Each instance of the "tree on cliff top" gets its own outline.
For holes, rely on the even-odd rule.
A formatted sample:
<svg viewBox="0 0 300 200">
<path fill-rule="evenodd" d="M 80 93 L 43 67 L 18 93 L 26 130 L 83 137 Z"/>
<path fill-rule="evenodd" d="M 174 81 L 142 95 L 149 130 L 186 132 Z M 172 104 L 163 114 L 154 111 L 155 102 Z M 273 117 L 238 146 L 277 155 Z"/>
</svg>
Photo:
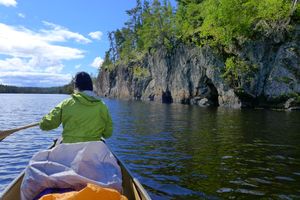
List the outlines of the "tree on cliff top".
<svg viewBox="0 0 300 200">
<path fill-rule="evenodd" d="M 182 0 L 178 2 L 177 21 L 180 26 L 178 26 L 180 34 L 185 41 L 191 41 L 200 45 L 207 42 L 213 45 L 220 44 L 226 46 L 236 43 L 242 43 L 259 33 L 270 36 L 271 31 L 278 35 L 278 32 L 288 31 L 291 16 L 299 15 L 296 10 L 295 1 L 285 0 L 205 0 L 201 1 L 191 0 Z"/>
<path fill-rule="evenodd" d="M 290 31 L 293 24 L 299 24 L 300 18 L 300 7 L 296 0 L 177 0 L 177 11 L 175 12 L 168 0 L 155 0 L 151 1 L 145 0 L 137 0 L 136 6 L 127 11 L 129 18 L 124 27 L 112 32 L 109 38 L 111 46 L 105 59 L 103 66 L 107 64 L 121 62 L 126 63 L 133 60 L 139 60 L 147 52 L 160 46 L 164 46 L 168 49 L 172 49 L 176 44 L 182 42 L 201 46 L 202 44 L 216 45 L 227 48 L 233 45 L 239 45 L 248 40 L 252 40 L 259 37 L 265 37 L 275 39 L 281 38 L 286 32 Z"/>
<path fill-rule="evenodd" d="M 174 11 L 169 1 L 167 0 L 163 0 L 161 3 L 159 0 L 155 0 L 151 3 L 146 0 L 142 2 L 138 0 L 135 7 L 127 11 L 129 18 L 124 27 L 116 31 L 112 32 L 109 38 L 110 40 L 110 49 L 107 51 L 110 57 L 106 57 L 107 61 L 108 62 L 104 61 L 104 68 L 106 63 L 115 62 L 120 61 L 127 62 L 134 59 L 138 59 L 138 55 L 142 55 L 152 48 L 158 45 L 162 45 L 168 48 L 172 48 L 175 40 Z M 117 61 L 114 59 L 117 58 Z"/>
</svg>

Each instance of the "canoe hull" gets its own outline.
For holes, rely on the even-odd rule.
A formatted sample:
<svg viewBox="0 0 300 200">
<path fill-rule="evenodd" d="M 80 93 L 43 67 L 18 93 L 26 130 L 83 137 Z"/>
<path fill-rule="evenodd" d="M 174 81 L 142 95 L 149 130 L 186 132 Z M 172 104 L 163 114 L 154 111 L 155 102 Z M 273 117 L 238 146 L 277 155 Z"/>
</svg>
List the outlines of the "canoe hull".
<svg viewBox="0 0 300 200">
<path fill-rule="evenodd" d="M 125 195 L 128 199 L 129 200 L 152 200 L 146 191 L 136 178 L 134 178 L 130 172 L 125 166 L 119 158 L 114 154 L 121 168 L 122 176 L 123 195 Z M 21 185 L 24 175 L 24 170 L 5 190 L 0 197 L 1 200 L 19 200 L 21 199 L 20 194 L 20 189 Z"/>
</svg>

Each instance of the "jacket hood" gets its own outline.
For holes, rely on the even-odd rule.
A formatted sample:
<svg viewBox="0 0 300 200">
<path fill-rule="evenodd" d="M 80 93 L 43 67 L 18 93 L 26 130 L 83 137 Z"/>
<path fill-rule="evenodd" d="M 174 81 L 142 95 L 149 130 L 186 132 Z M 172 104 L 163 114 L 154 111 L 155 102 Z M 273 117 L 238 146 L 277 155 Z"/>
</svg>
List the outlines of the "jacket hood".
<svg viewBox="0 0 300 200">
<path fill-rule="evenodd" d="M 81 103 L 85 105 L 93 105 L 98 104 L 102 102 L 101 99 L 97 98 L 97 96 L 91 91 L 85 91 L 81 92 L 77 92 L 73 94 L 72 93 L 72 97 L 76 100 L 77 100 Z"/>
</svg>

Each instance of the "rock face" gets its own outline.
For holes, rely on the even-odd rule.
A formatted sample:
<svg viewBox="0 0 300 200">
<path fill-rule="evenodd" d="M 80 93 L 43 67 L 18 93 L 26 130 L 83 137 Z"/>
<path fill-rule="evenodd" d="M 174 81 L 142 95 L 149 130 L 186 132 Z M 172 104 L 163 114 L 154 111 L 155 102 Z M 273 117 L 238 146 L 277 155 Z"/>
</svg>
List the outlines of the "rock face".
<svg viewBox="0 0 300 200">
<path fill-rule="evenodd" d="M 162 47 L 155 50 L 154 53 L 148 53 L 140 62 L 133 62 L 126 65 L 118 65 L 111 71 L 100 71 L 96 85 L 96 90 L 99 95 L 116 98 L 155 101 L 165 103 L 178 103 L 199 105 L 203 107 L 214 106 L 218 106 L 235 108 L 248 107 L 272 107 L 289 109 L 289 105 L 295 107 L 299 106 L 300 98 L 300 45 L 299 30 L 296 30 L 289 40 L 284 42 L 264 41 L 253 42 L 246 44 L 238 50 L 235 50 L 235 55 L 257 67 L 257 71 L 249 82 L 241 83 L 243 92 L 239 92 L 229 86 L 222 76 L 224 72 L 225 60 L 222 55 L 211 48 L 207 46 L 201 48 L 182 45 L 177 46 L 171 53 Z M 133 69 L 138 66 L 148 71 L 147 76 L 136 76 Z"/>
<path fill-rule="evenodd" d="M 294 98 L 293 105 L 300 105 L 300 31 L 300 27 L 298 26 L 293 34 L 285 42 L 281 41 L 274 42 L 270 41 L 263 41 L 253 42 L 245 47 L 238 53 L 240 57 L 258 66 L 258 71 L 251 83 L 243 87 L 245 93 L 248 98 L 240 98 L 244 104 L 253 106 L 268 107 L 282 108 L 289 109 L 286 107 L 289 99 Z"/>
</svg>

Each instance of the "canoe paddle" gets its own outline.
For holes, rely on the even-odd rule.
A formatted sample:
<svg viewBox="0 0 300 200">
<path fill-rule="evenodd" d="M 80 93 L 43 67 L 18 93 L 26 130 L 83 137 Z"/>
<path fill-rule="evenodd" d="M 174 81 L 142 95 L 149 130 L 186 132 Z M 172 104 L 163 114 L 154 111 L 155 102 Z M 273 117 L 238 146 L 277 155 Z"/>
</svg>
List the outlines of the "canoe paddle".
<svg viewBox="0 0 300 200">
<path fill-rule="evenodd" d="M 39 123 L 33 123 L 35 124 L 30 124 L 25 126 L 13 129 L 8 130 L 0 131 L 0 141 L 1 141 L 8 136 L 15 132 L 25 129 L 33 127 L 39 125 Z"/>
</svg>

